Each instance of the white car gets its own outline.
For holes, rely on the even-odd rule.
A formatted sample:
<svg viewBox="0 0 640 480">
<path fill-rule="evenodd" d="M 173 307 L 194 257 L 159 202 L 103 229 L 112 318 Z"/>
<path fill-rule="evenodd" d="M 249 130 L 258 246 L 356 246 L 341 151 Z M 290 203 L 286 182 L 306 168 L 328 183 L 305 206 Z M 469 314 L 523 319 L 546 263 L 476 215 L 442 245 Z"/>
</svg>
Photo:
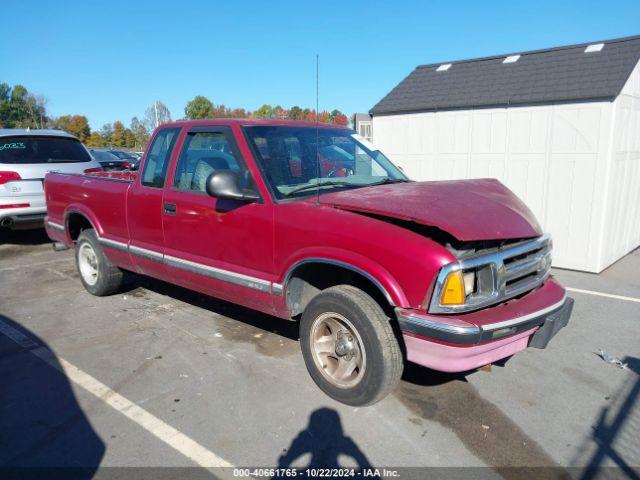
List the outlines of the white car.
<svg viewBox="0 0 640 480">
<path fill-rule="evenodd" d="M 102 171 L 100 164 L 92 158 L 84 145 L 74 136 L 59 130 L 50 130 L 0 129 L 0 227 L 11 228 L 22 226 L 40 226 L 46 213 L 44 186 L 44 177 L 49 172 L 73 173 L 78 174 Z"/>
</svg>

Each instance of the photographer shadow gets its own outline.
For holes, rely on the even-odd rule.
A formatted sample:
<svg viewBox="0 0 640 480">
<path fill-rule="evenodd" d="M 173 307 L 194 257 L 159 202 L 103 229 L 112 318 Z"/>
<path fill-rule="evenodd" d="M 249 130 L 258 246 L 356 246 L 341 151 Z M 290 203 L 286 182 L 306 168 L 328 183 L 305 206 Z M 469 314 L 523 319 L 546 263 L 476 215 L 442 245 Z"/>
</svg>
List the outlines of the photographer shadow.
<svg viewBox="0 0 640 480">
<path fill-rule="evenodd" d="M 339 463 L 339 456 L 349 457 L 355 464 L 355 470 L 369 469 L 373 468 L 366 456 L 360 449 L 351 437 L 345 435 L 339 415 L 333 408 L 320 408 L 310 414 L 308 426 L 295 437 L 286 452 L 278 458 L 278 469 L 292 468 L 295 461 L 310 453 L 309 463 L 303 467 L 296 467 L 298 470 L 308 468 L 328 469 L 337 468 L 353 468 Z M 285 475 L 273 478 L 290 478 Z"/>
<path fill-rule="evenodd" d="M 87 480 L 93 478 L 99 468 L 107 446 L 94 428 L 83 410 L 59 361 L 45 342 L 14 320 L 0 314 L 0 418 L 0 479 L 59 479 Z"/>
</svg>

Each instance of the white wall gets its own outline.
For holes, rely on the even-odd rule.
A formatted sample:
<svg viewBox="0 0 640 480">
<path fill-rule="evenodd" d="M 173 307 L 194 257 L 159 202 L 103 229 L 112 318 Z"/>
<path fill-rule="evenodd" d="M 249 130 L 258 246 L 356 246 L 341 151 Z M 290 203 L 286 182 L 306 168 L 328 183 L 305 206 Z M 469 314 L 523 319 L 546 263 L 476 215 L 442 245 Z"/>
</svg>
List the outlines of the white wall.
<svg viewBox="0 0 640 480">
<path fill-rule="evenodd" d="M 614 116 L 612 134 L 610 171 L 607 176 L 608 187 L 606 202 L 606 213 L 602 235 L 602 265 L 607 266 L 640 245 L 640 62 L 635 68 L 619 95 L 614 102 Z"/>
<path fill-rule="evenodd" d="M 426 180 L 491 177 L 499 179 L 527 203 L 544 227 L 554 238 L 554 266 L 590 271 L 601 271 L 604 258 L 610 259 L 618 255 L 601 248 L 603 225 L 611 220 L 604 213 L 604 204 L 616 201 L 607 195 L 608 179 L 614 176 L 614 171 L 607 175 L 612 134 L 611 123 L 614 104 L 606 102 L 452 111 L 373 117 L 373 142 L 415 180 Z M 623 168 L 638 171 L 637 155 L 627 162 L 628 153 L 624 153 Z M 617 250 L 622 250 L 636 240 L 629 240 Z"/>
</svg>

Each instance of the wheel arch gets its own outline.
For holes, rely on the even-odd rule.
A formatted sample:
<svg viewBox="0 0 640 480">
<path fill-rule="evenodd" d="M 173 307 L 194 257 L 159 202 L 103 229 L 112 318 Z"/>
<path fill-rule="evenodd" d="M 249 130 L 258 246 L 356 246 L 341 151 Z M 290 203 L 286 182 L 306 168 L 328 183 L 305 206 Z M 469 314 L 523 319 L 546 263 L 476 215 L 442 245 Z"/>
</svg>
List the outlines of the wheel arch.
<svg viewBox="0 0 640 480">
<path fill-rule="evenodd" d="M 401 290 L 395 281 L 389 275 L 383 280 L 362 266 L 347 261 L 323 257 L 308 257 L 297 261 L 288 268 L 281 285 L 274 285 L 276 290 L 280 291 L 293 318 L 303 312 L 312 298 L 323 289 L 343 283 L 350 284 L 359 287 L 368 293 L 391 313 L 394 307 L 403 305 L 407 302 Z"/>
<path fill-rule="evenodd" d="M 66 234 L 70 243 L 75 243 L 82 230 L 89 228 L 95 229 L 97 235 L 100 235 L 97 222 L 89 212 L 84 211 L 84 209 L 70 208 L 65 212 L 65 222 L 64 222 Z"/>
</svg>

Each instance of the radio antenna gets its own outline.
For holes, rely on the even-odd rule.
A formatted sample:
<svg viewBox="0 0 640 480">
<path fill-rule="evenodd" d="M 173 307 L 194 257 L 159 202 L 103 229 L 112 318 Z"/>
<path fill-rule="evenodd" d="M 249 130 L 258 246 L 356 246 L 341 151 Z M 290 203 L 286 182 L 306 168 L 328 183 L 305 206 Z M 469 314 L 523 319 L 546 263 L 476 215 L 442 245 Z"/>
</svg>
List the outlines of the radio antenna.
<svg viewBox="0 0 640 480">
<path fill-rule="evenodd" d="M 316 206 L 319 206 L 320 186 L 320 181 L 321 173 L 319 151 L 319 56 L 317 53 L 316 58 L 316 112 L 315 116 L 316 124 L 316 152 L 317 178 L 316 201 Z"/>
</svg>

